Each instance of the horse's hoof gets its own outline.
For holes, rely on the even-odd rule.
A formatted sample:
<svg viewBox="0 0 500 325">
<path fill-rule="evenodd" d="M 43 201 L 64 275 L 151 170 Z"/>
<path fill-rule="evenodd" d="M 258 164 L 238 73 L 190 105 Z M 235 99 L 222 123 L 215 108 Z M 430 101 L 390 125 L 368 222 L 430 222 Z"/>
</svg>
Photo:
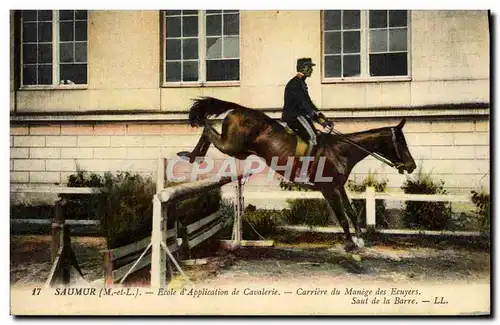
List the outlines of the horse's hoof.
<svg viewBox="0 0 500 325">
<path fill-rule="evenodd" d="M 187 151 L 181 151 L 176 154 L 180 157 L 191 157 L 191 153 Z"/>
<path fill-rule="evenodd" d="M 358 254 L 350 254 L 350 258 L 356 262 L 361 262 L 362 259 L 360 255 Z"/>
<path fill-rule="evenodd" d="M 183 160 L 190 161 L 188 162 L 193 163 L 195 159 L 191 154 L 190 152 L 186 151 L 182 151 L 177 153 L 177 156 L 183 159 Z"/>
<path fill-rule="evenodd" d="M 353 242 L 349 242 L 344 246 L 344 250 L 347 252 L 351 252 L 358 248 L 357 247 L 355 243 Z"/>
<path fill-rule="evenodd" d="M 364 248 L 365 244 L 364 240 L 360 237 L 353 237 L 353 241 L 355 245 L 359 248 Z"/>
</svg>

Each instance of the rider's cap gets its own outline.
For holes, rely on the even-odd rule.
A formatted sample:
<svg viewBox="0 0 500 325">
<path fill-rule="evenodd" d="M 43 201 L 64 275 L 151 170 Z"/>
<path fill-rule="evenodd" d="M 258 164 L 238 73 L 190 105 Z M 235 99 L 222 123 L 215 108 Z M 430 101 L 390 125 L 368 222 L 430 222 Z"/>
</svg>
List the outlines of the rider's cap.
<svg viewBox="0 0 500 325">
<path fill-rule="evenodd" d="M 313 66 L 317 65 L 313 63 L 311 58 L 299 58 L 297 61 L 297 68 L 298 68 L 306 66 Z"/>
</svg>

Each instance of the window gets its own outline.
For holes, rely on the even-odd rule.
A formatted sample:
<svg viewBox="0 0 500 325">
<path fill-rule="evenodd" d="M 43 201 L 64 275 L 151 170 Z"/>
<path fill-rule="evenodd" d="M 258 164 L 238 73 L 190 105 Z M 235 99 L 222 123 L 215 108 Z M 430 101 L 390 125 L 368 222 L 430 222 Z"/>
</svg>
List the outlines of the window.
<svg viewBox="0 0 500 325">
<path fill-rule="evenodd" d="M 361 28 L 360 17 L 360 11 L 342 11 L 336 10 L 334 11 L 326 11 L 324 14 L 324 48 L 325 60 L 324 64 L 326 77 L 355 76 L 360 74 L 361 50 L 360 43 Z"/>
<path fill-rule="evenodd" d="M 407 12 L 399 10 L 373 10 L 369 12 L 369 36 L 369 68 L 371 76 L 387 76 L 408 75 L 408 70 L 407 47 L 408 42 L 407 21 Z"/>
<path fill-rule="evenodd" d="M 408 54 L 408 12 L 404 10 L 328 10 L 323 12 L 322 26 L 323 48 L 323 76 L 326 80 L 331 79 L 347 78 L 351 80 L 355 78 L 367 78 L 408 76 Z"/>
<path fill-rule="evenodd" d="M 21 85 L 26 87 L 41 86 L 70 85 L 87 84 L 87 10 L 23 10 L 21 16 Z"/>
<path fill-rule="evenodd" d="M 167 10 L 163 12 L 164 24 L 164 81 L 168 84 L 197 84 L 207 82 L 222 82 L 238 81 L 240 68 L 239 51 L 240 46 L 239 25 L 239 10 L 209 10 L 205 11 L 189 10 Z"/>
</svg>

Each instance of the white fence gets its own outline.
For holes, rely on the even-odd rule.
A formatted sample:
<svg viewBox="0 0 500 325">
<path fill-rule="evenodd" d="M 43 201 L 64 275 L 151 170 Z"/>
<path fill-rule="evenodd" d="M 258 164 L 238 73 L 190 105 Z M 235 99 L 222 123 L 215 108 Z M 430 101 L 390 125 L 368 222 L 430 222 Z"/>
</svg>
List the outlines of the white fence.
<svg viewBox="0 0 500 325">
<path fill-rule="evenodd" d="M 24 185 L 14 184 L 10 186 L 10 193 L 39 193 L 62 194 L 98 194 L 100 193 L 105 189 L 101 188 L 77 187 L 50 186 L 42 186 Z"/>
<path fill-rule="evenodd" d="M 443 202 L 460 202 L 471 203 L 471 197 L 464 195 L 447 195 L 425 194 L 411 194 L 391 192 L 375 192 L 375 188 L 369 186 L 364 193 L 352 192 L 348 192 L 348 196 L 352 199 L 362 199 L 366 200 L 366 227 L 376 228 L 376 200 L 401 201 Z M 267 191 L 265 192 L 248 192 L 242 195 L 247 199 L 324 199 L 322 193 L 317 191 Z M 378 229 L 380 233 L 407 235 L 417 234 L 428 235 L 444 235 L 467 236 L 480 236 L 482 232 L 476 231 L 440 231 L 403 229 Z M 298 231 L 311 231 L 333 233 L 341 233 L 344 231 L 339 227 L 319 227 L 297 226 L 283 226 L 282 228 Z"/>
</svg>

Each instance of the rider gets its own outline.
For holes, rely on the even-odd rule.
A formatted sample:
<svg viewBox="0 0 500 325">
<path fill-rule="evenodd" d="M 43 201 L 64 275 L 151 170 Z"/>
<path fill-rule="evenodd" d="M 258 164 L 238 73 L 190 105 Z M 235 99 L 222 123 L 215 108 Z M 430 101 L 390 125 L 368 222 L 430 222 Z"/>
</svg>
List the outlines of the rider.
<svg viewBox="0 0 500 325">
<path fill-rule="evenodd" d="M 282 120 L 293 130 L 297 131 L 302 139 L 309 143 L 305 156 L 309 156 L 313 148 L 317 143 L 316 135 L 317 131 L 313 125 L 313 121 L 318 122 L 328 134 L 333 128 L 333 124 L 329 122 L 313 103 L 308 93 L 308 89 L 305 81 L 307 77 L 311 76 L 314 64 L 311 58 L 299 58 L 297 61 L 297 73 L 287 84 L 285 88 L 284 101 L 284 106 L 282 116 Z"/>
</svg>

